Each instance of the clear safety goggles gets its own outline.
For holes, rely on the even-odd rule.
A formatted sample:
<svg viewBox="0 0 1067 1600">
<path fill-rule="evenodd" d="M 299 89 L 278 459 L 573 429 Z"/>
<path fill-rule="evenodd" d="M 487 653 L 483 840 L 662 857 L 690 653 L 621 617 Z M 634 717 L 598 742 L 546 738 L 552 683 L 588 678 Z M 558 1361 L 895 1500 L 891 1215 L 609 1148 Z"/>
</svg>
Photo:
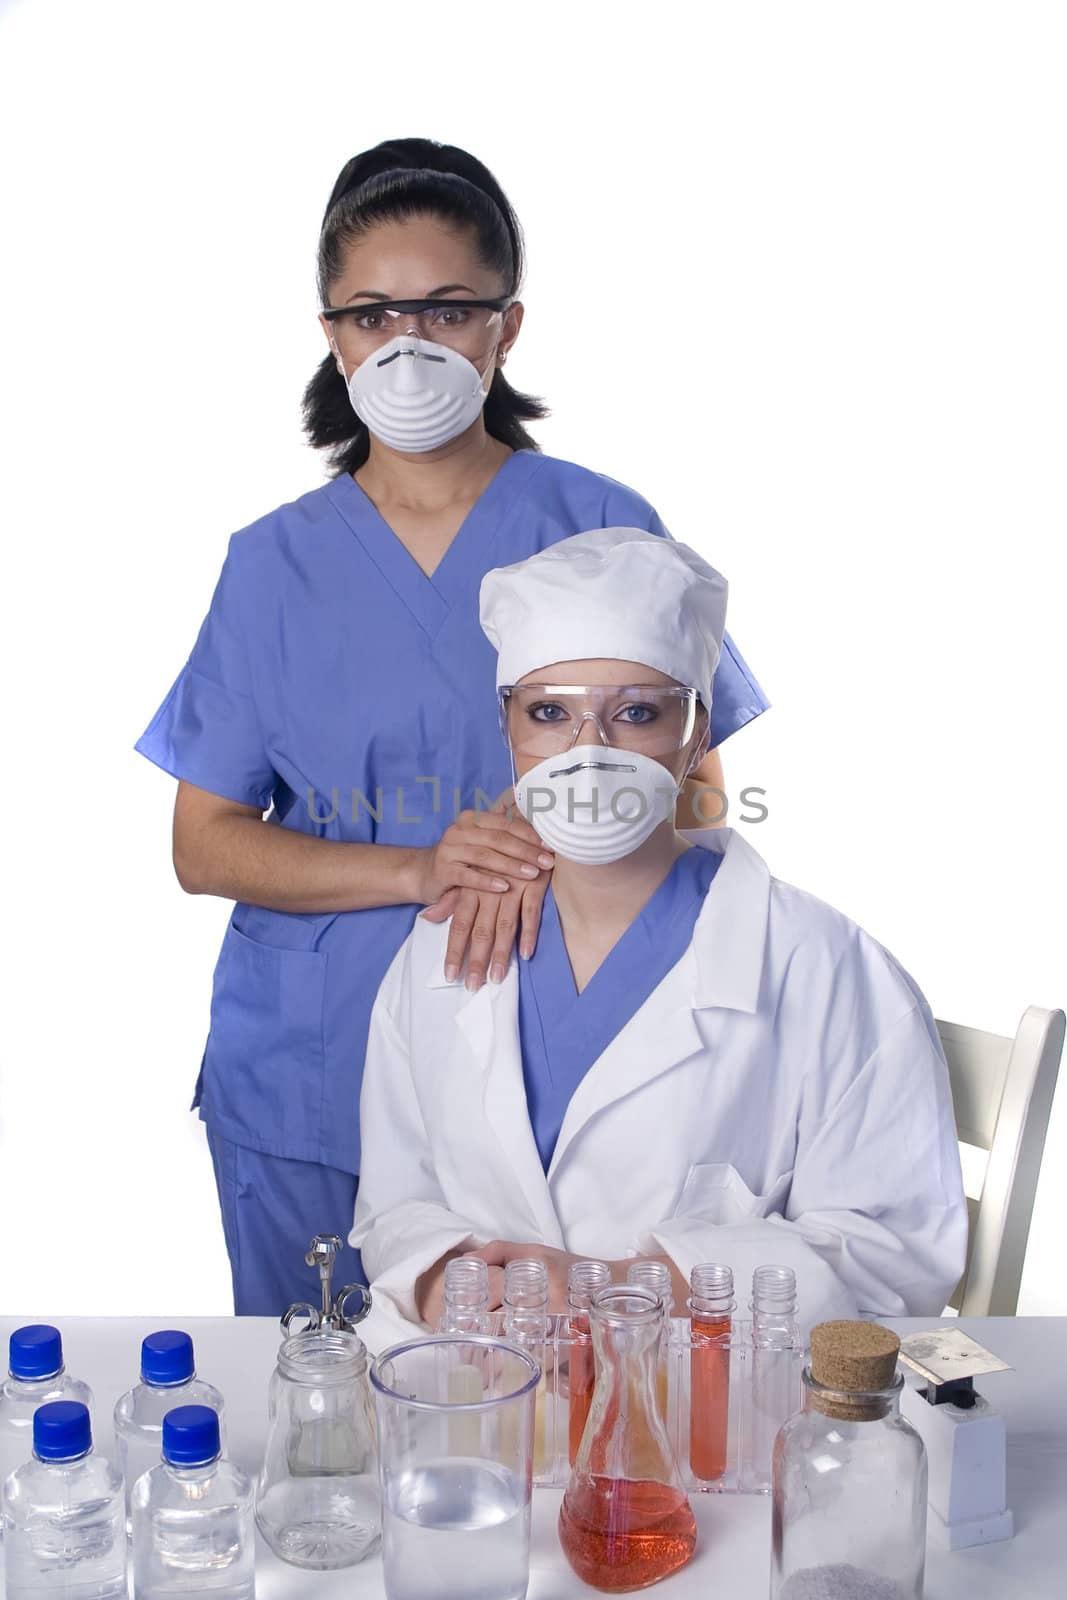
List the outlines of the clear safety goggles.
<svg viewBox="0 0 1067 1600">
<path fill-rule="evenodd" d="M 464 353 L 481 348 L 491 329 L 513 302 L 509 298 L 467 299 L 430 298 L 363 303 L 351 306 L 325 308 L 321 314 L 330 325 L 342 356 L 357 362 L 398 335 L 408 334 L 449 346 Z"/>
<path fill-rule="evenodd" d="M 540 759 L 570 751 L 579 742 L 589 742 L 588 729 L 601 743 L 658 758 L 681 750 L 694 734 L 699 696 L 696 688 L 637 685 L 625 686 L 584 686 L 545 684 L 502 686 L 498 692 L 501 729 L 514 754 Z"/>
</svg>

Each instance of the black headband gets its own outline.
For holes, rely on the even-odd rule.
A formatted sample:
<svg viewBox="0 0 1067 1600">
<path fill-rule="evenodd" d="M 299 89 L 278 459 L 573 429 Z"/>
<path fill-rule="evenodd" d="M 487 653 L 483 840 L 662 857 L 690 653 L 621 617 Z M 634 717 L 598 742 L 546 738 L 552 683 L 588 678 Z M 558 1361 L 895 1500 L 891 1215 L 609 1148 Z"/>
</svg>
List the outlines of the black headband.
<svg viewBox="0 0 1067 1600">
<path fill-rule="evenodd" d="M 342 170 L 335 184 L 323 216 L 322 228 L 324 228 L 331 211 L 346 195 L 383 178 L 397 176 L 415 170 L 411 168 L 388 168 L 376 173 L 368 174 L 353 180 L 346 177 L 352 164 L 350 161 Z"/>
<path fill-rule="evenodd" d="M 322 227 L 323 231 L 332 210 L 344 197 L 370 184 L 386 179 L 408 177 L 416 174 L 457 179 L 466 184 L 478 194 L 491 203 L 498 212 L 505 224 L 505 229 L 514 250 L 514 243 L 511 239 L 511 231 L 504 213 L 493 196 L 462 174 L 425 167 L 390 167 L 378 172 L 365 175 L 353 181 L 345 181 L 351 163 L 347 163 L 338 178 L 323 216 Z"/>
</svg>

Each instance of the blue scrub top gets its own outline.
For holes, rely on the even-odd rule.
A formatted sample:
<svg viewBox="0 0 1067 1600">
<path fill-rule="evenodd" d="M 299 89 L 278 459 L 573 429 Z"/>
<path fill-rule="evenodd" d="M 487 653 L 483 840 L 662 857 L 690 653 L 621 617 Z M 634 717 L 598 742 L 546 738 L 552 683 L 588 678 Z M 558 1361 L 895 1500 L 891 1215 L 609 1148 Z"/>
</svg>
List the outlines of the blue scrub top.
<svg viewBox="0 0 1067 1600">
<path fill-rule="evenodd" d="M 545 897 L 537 945 L 533 956 L 519 965 L 519 1034 L 529 1116 L 544 1169 L 547 1173 L 567 1108 L 585 1074 L 687 951 L 699 913 L 722 857 L 718 853 L 692 847 L 677 859 L 667 876 L 579 994 L 576 987 L 552 890 Z"/>
<path fill-rule="evenodd" d="M 594 526 L 636 526 L 670 537 L 648 501 L 613 479 L 529 449 L 508 456 L 468 515 L 431 578 L 425 575 L 352 476 L 346 474 L 278 509 L 232 537 L 210 610 L 185 667 L 135 748 L 169 773 L 220 796 L 271 811 L 266 824 L 338 841 L 424 846 L 435 843 L 459 810 L 495 799 L 510 785 L 510 765 L 498 725 L 494 653 L 478 622 L 478 591 L 483 575 Z M 403 906 L 321 915 L 285 913 L 236 904 L 214 975 L 210 1027 L 200 1080 L 201 1114 L 226 1139 L 270 1154 L 359 1171 L 358 1101 L 370 1012 L 382 978 L 420 908 Z M 765 709 L 768 701 L 729 639 L 713 685 L 712 742 L 717 744 Z"/>
</svg>

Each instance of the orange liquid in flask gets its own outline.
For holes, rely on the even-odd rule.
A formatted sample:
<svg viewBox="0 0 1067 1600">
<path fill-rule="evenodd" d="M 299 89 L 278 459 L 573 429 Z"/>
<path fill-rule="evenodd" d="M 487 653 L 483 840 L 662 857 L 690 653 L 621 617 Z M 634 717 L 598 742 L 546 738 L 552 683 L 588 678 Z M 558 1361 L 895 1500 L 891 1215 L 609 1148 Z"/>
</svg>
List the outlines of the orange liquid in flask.
<svg viewBox="0 0 1067 1600">
<path fill-rule="evenodd" d="M 559 1526 L 560 1542 L 576 1574 L 587 1584 L 606 1592 L 624 1592 L 650 1586 L 676 1571 L 690 1561 L 696 1546 L 696 1521 L 684 1492 L 657 1481 L 594 1477 L 568 1489 L 562 1505 Z"/>
</svg>

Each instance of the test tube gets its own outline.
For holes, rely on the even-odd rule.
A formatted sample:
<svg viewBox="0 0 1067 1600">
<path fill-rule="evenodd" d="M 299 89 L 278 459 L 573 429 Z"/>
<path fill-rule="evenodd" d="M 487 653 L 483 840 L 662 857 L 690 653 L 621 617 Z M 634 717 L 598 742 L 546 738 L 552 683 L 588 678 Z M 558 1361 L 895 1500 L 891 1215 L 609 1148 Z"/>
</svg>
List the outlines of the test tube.
<svg viewBox="0 0 1067 1600">
<path fill-rule="evenodd" d="M 572 1262 L 568 1275 L 569 1345 L 568 1368 L 569 1408 L 569 1462 L 574 1464 L 588 1417 L 594 1386 L 594 1356 L 590 1334 L 589 1305 L 592 1294 L 611 1282 L 611 1271 L 606 1263 L 595 1261 Z"/>
<path fill-rule="evenodd" d="M 690 1280 L 691 1350 L 690 1392 L 690 1468 L 695 1477 L 708 1483 L 723 1478 L 727 1467 L 732 1313 L 735 1307 L 732 1269 L 727 1265 L 703 1264 L 693 1267 Z"/>
<path fill-rule="evenodd" d="M 796 1275 L 792 1268 L 769 1265 L 754 1269 L 752 1289 L 752 1383 L 745 1438 L 743 1474 L 745 1488 L 764 1491 L 770 1490 L 773 1446 L 779 1429 L 801 1406 L 798 1365 L 795 1357 L 798 1335 L 796 1316 Z"/>
<path fill-rule="evenodd" d="M 673 1291 L 670 1269 L 666 1263 L 653 1259 L 640 1259 L 629 1264 L 627 1271 L 627 1283 L 641 1286 L 651 1290 L 660 1297 L 664 1305 L 664 1325 L 663 1342 L 657 1372 L 657 1397 L 664 1424 L 668 1424 L 668 1355 L 673 1305 Z"/>
<path fill-rule="evenodd" d="M 482 1258 L 470 1254 L 451 1259 L 446 1265 L 444 1283 L 445 1305 L 438 1332 L 484 1334 L 489 1332 L 489 1299 L 488 1266 Z M 484 1394 L 483 1373 L 476 1364 L 456 1360 L 454 1347 L 448 1351 L 447 1398 L 452 1405 L 482 1402 Z M 479 1416 L 459 1413 L 450 1415 L 448 1423 L 450 1453 L 455 1455 L 474 1456 L 479 1453 L 481 1426 Z"/>
<path fill-rule="evenodd" d="M 546 1372 L 548 1367 L 550 1326 L 548 1307 L 549 1296 L 547 1270 L 543 1261 L 514 1259 L 505 1264 L 504 1300 L 504 1337 L 528 1352 L 541 1366 L 542 1374 L 536 1393 L 534 1436 L 534 1477 L 543 1477 L 554 1456 L 554 1443 L 551 1439 L 551 1429 L 546 1427 L 547 1389 Z M 546 1432 L 550 1437 L 546 1445 Z"/>
<path fill-rule="evenodd" d="M 471 1253 L 451 1258 L 446 1264 L 444 1282 L 444 1310 L 438 1329 L 439 1333 L 467 1333 L 484 1334 L 490 1331 L 488 1267 L 484 1259 Z"/>
</svg>

